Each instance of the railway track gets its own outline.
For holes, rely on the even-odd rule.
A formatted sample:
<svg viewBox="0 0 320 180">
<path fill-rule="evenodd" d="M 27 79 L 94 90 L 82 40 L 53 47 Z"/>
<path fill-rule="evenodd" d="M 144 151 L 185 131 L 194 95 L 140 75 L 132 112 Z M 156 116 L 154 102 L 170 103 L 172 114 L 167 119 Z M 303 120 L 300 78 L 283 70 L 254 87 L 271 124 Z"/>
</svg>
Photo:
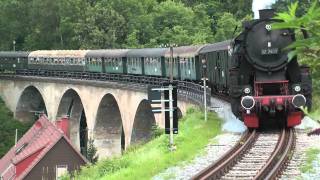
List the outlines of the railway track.
<svg viewBox="0 0 320 180">
<path fill-rule="evenodd" d="M 290 157 L 295 146 L 295 137 L 293 129 L 283 129 L 279 131 L 269 132 L 259 132 L 255 130 L 251 132 L 247 131 L 238 143 L 222 157 L 210 166 L 202 171 L 192 178 L 196 180 L 201 179 L 221 179 L 225 180 L 242 179 L 276 179 L 284 169 L 286 164 Z"/>
</svg>

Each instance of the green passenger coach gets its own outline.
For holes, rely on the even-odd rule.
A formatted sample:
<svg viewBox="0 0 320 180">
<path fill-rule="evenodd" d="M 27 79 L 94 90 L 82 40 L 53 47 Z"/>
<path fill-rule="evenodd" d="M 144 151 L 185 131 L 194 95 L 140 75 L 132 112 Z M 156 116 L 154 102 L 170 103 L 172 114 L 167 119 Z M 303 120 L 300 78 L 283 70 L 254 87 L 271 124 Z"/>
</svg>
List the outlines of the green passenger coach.
<svg viewBox="0 0 320 180">
<path fill-rule="evenodd" d="M 201 79 L 201 69 L 199 65 L 201 65 L 201 63 L 199 59 L 199 52 L 203 46 L 204 45 L 200 45 L 196 46 L 185 46 L 173 48 L 174 68 L 174 77 L 177 79 L 195 81 Z M 166 55 L 166 69 L 169 69 L 169 65 L 170 53 L 169 51 Z M 167 72 L 166 76 L 168 77 L 169 75 Z"/>
<path fill-rule="evenodd" d="M 2 72 L 6 71 L 7 72 L 13 72 L 18 69 L 27 69 L 28 67 L 28 56 L 29 52 L 19 51 L 14 51 L 16 52 L 10 51 L 0 51 L 0 71 Z"/>
<path fill-rule="evenodd" d="M 128 63 L 127 62 L 128 73 L 131 74 L 147 75 L 152 76 L 161 76 L 166 73 L 165 72 L 164 65 L 164 60 L 165 52 L 168 50 L 165 48 L 148 48 L 144 49 L 133 49 L 129 51 L 127 55 L 127 59 Z"/>
<path fill-rule="evenodd" d="M 128 51 L 127 49 L 115 49 L 107 50 L 101 49 L 103 50 L 91 50 L 87 52 L 86 56 L 86 60 L 89 72 L 93 72 L 112 73 L 127 74 L 127 58 L 126 58 Z"/>
<path fill-rule="evenodd" d="M 88 51 L 86 50 L 37 50 L 39 51 L 34 51 L 30 53 L 28 59 L 28 63 L 29 69 L 51 70 L 66 71 L 73 71 L 78 72 L 87 71 L 88 69 L 87 64 L 86 66 L 85 56 Z"/>
<path fill-rule="evenodd" d="M 200 52 L 200 58 L 201 60 L 205 60 L 207 68 L 207 75 L 206 75 L 213 86 L 214 87 L 211 87 L 212 90 L 218 92 L 225 92 L 228 90 L 229 84 L 229 70 L 231 66 L 231 62 L 229 53 L 230 45 L 230 41 L 226 41 L 217 43 L 213 44 L 210 44 L 204 47 Z"/>
</svg>

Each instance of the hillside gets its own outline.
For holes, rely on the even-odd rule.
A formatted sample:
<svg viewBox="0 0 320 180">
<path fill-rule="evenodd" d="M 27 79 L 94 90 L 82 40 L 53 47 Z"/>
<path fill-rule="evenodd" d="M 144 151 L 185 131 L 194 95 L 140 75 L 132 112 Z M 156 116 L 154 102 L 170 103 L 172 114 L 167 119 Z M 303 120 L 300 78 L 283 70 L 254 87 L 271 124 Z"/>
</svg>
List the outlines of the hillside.
<svg viewBox="0 0 320 180">
<path fill-rule="evenodd" d="M 15 137 L 15 130 L 18 129 L 18 138 L 22 136 L 31 126 L 33 124 L 29 123 L 23 123 L 13 118 L 13 114 L 6 106 L 2 99 L 0 99 L 0 158 L 14 145 Z"/>
</svg>

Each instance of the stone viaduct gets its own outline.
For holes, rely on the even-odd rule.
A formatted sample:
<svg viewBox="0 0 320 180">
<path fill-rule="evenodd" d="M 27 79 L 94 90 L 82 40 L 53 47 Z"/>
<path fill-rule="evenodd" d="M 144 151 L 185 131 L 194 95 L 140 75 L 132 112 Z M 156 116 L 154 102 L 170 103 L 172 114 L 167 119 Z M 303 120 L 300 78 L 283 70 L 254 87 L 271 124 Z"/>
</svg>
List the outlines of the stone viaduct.
<svg viewBox="0 0 320 180">
<path fill-rule="evenodd" d="M 150 138 L 151 134 L 151 129 L 154 124 L 164 127 L 164 116 L 160 114 L 153 115 L 151 105 L 147 99 L 146 87 L 105 82 L 46 78 L 26 77 L 20 77 L 0 77 L 0 95 L 1 97 L 17 119 L 24 121 L 36 120 L 35 116 L 36 112 L 45 112 L 50 120 L 53 121 L 63 116 L 68 115 L 70 120 L 70 137 L 71 141 L 81 152 L 86 145 L 88 138 L 93 138 L 100 158 L 116 154 L 120 154 L 122 150 L 126 148 L 131 144 L 142 142 Z M 187 102 L 182 101 L 178 101 L 178 106 L 183 115 L 186 111 L 187 106 L 192 105 Z"/>
</svg>

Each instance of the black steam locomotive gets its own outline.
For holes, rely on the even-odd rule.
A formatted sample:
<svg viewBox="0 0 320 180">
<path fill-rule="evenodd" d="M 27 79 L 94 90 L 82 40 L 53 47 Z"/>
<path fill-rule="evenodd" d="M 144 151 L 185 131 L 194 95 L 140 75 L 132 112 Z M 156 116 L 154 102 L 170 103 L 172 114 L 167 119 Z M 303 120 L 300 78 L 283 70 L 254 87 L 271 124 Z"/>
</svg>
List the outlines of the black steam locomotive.
<svg viewBox="0 0 320 180">
<path fill-rule="evenodd" d="M 231 59 L 234 63 L 232 68 L 230 68 L 230 85 L 229 90 L 232 101 L 232 112 L 243 121 L 247 127 L 253 128 L 257 128 L 266 124 L 275 122 L 283 126 L 290 127 L 300 124 L 303 117 L 303 113 L 300 108 L 304 105 L 311 109 L 311 96 L 312 86 L 309 68 L 306 66 L 299 66 L 296 57 L 290 60 L 288 58 L 288 50 L 285 48 L 295 40 L 295 33 L 289 29 L 277 30 L 272 30 L 272 24 L 278 20 L 272 19 L 275 11 L 269 10 L 260 10 L 260 18 L 243 24 L 243 32 L 233 40 L 233 50 Z"/>
</svg>

